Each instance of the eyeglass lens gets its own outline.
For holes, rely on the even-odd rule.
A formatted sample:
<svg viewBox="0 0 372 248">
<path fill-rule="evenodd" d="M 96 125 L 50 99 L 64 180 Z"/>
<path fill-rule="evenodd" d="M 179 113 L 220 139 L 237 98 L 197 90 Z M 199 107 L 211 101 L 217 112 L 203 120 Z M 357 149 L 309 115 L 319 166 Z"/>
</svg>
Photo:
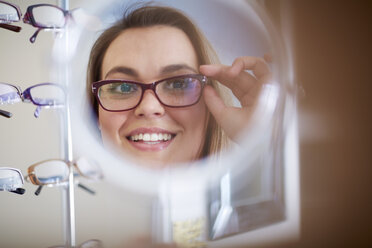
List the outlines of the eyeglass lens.
<svg viewBox="0 0 372 248">
<path fill-rule="evenodd" d="M 69 169 L 67 165 L 62 161 L 57 160 L 53 160 L 51 161 L 47 161 L 43 163 L 41 163 L 34 167 L 34 174 L 37 179 L 40 183 L 41 184 L 56 184 L 64 182 L 68 180 L 69 173 Z"/>
<path fill-rule="evenodd" d="M 199 100 L 202 89 L 202 83 L 198 77 L 178 77 L 159 81 L 156 85 L 155 92 L 160 101 L 165 105 L 175 107 L 180 107 L 194 104 Z M 108 110 L 117 111 L 130 109 L 136 106 L 141 100 L 143 93 L 144 84 L 129 82 L 110 82 L 106 84 L 103 84 L 98 90 L 98 97 L 101 104 Z"/>
<path fill-rule="evenodd" d="M 16 22 L 20 21 L 20 16 L 19 16 L 16 8 L 6 3 L 0 2 L 0 23 L 6 23 Z"/>
<path fill-rule="evenodd" d="M 82 176 L 95 180 L 98 180 L 102 178 L 103 177 L 102 172 L 100 168 L 94 161 L 86 159 L 87 158 L 82 157 L 76 161 L 76 164 L 77 168 Z"/>
<path fill-rule="evenodd" d="M 76 247 L 77 248 L 103 248 L 103 245 L 102 241 L 95 239 L 91 240 L 88 240 Z M 56 245 L 58 246 L 47 247 L 50 248 L 66 248 L 66 246 L 60 245 Z"/>
<path fill-rule="evenodd" d="M 43 185 L 58 185 L 67 181 L 69 176 L 69 171 L 70 167 L 65 161 L 61 160 L 48 160 L 29 167 L 29 175 L 33 184 L 39 185 L 39 186 L 34 194 L 39 195 L 42 189 Z M 103 178 L 102 173 L 99 166 L 84 158 L 80 158 L 76 163 L 76 167 L 81 175 L 91 179 L 97 180 Z M 78 186 L 83 189 L 92 194 L 95 194 L 95 192 L 82 184 L 78 182 Z"/>
<path fill-rule="evenodd" d="M 56 107 L 63 106 L 65 102 L 65 94 L 62 88 L 57 86 L 58 85 L 50 84 L 43 84 L 32 87 L 29 88 L 30 95 L 34 104 L 36 105 L 43 106 L 52 106 Z"/>
<path fill-rule="evenodd" d="M 37 26 L 41 28 L 60 28 L 64 27 L 65 23 L 65 17 L 64 12 L 60 9 L 54 6 L 48 5 L 40 5 L 42 6 L 37 6 L 33 8 L 32 9 L 32 14 L 33 18 L 35 21 Z"/>
<path fill-rule="evenodd" d="M 23 180 L 22 176 L 18 171 L 11 169 L 4 168 L 0 168 L 0 191 L 15 191 L 23 186 Z"/>
<path fill-rule="evenodd" d="M 103 243 L 99 240 L 89 240 L 87 241 L 86 241 L 79 246 L 79 248 L 103 248 Z"/>
<path fill-rule="evenodd" d="M 22 101 L 22 100 L 17 88 L 11 85 L 0 83 L 0 104 L 11 104 L 16 103 Z"/>
</svg>

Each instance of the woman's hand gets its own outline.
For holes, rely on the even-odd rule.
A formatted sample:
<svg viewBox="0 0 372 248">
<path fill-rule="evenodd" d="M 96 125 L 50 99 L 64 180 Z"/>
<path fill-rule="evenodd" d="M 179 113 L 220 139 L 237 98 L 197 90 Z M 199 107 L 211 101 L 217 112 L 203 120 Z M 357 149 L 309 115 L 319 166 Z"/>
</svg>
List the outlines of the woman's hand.
<svg viewBox="0 0 372 248">
<path fill-rule="evenodd" d="M 268 83 L 272 76 L 269 66 L 266 61 L 270 60 L 269 56 L 265 56 L 265 59 L 256 57 L 250 57 L 249 56 L 236 58 L 231 66 L 221 65 L 200 65 L 200 71 L 203 75 L 216 80 L 231 89 L 233 93 L 237 98 L 239 100 L 242 107 L 232 107 L 226 106 L 215 90 L 211 86 L 207 85 L 204 90 L 204 99 L 208 108 L 215 118 L 217 122 L 227 134 L 229 138 L 236 141 L 240 132 L 246 127 L 250 120 L 258 99 L 263 84 Z M 246 70 L 252 71 L 253 75 L 247 72 Z"/>
</svg>

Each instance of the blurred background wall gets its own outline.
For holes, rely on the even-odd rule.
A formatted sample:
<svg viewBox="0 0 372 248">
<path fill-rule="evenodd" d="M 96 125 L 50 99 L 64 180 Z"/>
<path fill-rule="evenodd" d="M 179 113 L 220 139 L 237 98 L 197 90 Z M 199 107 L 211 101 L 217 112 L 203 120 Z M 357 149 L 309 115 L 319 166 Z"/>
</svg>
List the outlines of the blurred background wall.
<svg viewBox="0 0 372 248">
<path fill-rule="evenodd" d="M 280 7 L 289 8 L 292 15 L 292 37 L 295 65 L 296 81 L 303 88 L 304 94 L 299 96 L 300 161 L 301 207 L 301 238 L 297 241 L 289 241 L 284 244 L 276 244 L 269 247 L 371 247 L 372 214 L 371 175 L 372 128 L 371 117 L 372 96 L 371 62 L 372 54 L 372 1 L 318 0 L 265 0 L 265 4 L 269 12 L 277 24 L 281 22 Z"/>
</svg>

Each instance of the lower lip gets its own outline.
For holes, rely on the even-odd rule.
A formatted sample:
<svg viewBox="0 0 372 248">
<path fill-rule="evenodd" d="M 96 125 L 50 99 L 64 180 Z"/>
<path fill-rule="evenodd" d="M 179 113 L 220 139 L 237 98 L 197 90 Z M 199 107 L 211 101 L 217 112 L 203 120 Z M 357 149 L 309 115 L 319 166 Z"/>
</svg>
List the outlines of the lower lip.
<svg viewBox="0 0 372 248">
<path fill-rule="evenodd" d="M 165 149 L 170 145 L 173 140 L 174 139 L 172 139 L 167 141 L 151 142 L 151 141 L 147 143 L 142 141 L 136 142 L 129 140 L 129 143 L 134 147 L 139 150 L 144 151 L 160 151 Z"/>
</svg>

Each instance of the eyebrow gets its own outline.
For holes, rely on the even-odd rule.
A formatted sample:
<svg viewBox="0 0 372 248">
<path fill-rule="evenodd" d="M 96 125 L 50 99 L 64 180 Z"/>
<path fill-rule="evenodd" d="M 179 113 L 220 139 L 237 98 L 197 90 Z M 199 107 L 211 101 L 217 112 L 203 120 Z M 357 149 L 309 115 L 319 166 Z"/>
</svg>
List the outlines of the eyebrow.
<svg viewBox="0 0 372 248">
<path fill-rule="evenodd" d="M 182 70 L 189 70 L 193 72 L 194 73 L 198 73 L 195 69 L 190 66 L 186 64 L 173 64 L 165 66 L 160 70 L 160 74 L 166 74 L 176 72 Z M 117 66 L 113 68 L 106 73 L 105 78 L 107 78 L 110 74 L 119 73 L 125 74 L 130 76 L 137 77 L 139 76 L 138 72 L 134 69 L 128 67 L 122 66 Z"/>
<path fill-rule="evenodd" d="M 125 74 L 131 76 L 138 77 L 138 73 L 133 69 L 128 67 L 122 66 L 118 66 L 116 67 L 115 67 L 110 70 L 106 73 L 105 78 L 106 79 L 110 74 L 119 73 Z"/>
</svg>

